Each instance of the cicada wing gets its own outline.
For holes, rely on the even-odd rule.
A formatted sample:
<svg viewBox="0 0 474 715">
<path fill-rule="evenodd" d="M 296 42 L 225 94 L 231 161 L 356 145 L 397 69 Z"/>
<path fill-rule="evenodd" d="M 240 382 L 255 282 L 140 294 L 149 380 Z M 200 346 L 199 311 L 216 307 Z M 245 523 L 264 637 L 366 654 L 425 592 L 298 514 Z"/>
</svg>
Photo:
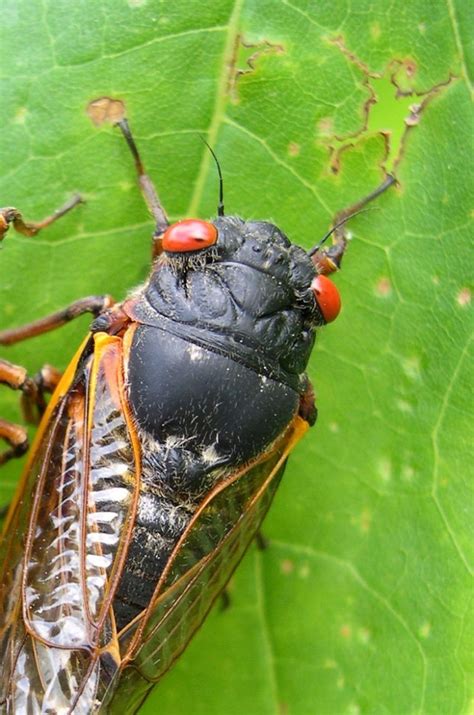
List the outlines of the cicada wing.
<svg viewBox="0 0 474 715">
<path fill-rule="evenodd" d="M 137 504 L 140 467 L 139 449 L 124 395 L 122 344 L 120 338 L 95 335 L 92 355 L 84 354 L 74 377 L 49 409 L 47 424 L 27 468 L 24 485 L 35 483 L 30 513 L 26 520 L 20 500 L 11 521 L 4 551 L 9 560 L 4 568 L 3 583 L 11 590 L 2 619 L 1 650 L 4 655 L 4 676 L 1 693 L 8 712 L 60 712 L 91 713 L 119 662 L 117 638 L 111 603 L 122 571 Z M 24 542 L 24 552 L 18 555 L 14 541 Z"/>
<path fill-rule="evenodd" d="M 209 495 L 198 510 L 175 548 L 161 577 L 149 608 L 119 635 L 121 651 L 124 655 L 124 665 L 129 661 L 132 668 L 125 668 L 114 696 L 110 702 L 111 712 L 134 712 L 152 686 L 170 667 L 186 646 L 192 636 L 201 624 L 216 598 L 225 586 L 259 527 L 273 499 L 289 453 L 307 428 L 307 423 L 297 416 L 283 439 L 274 449 L 224 482 Z"/>
</svg>

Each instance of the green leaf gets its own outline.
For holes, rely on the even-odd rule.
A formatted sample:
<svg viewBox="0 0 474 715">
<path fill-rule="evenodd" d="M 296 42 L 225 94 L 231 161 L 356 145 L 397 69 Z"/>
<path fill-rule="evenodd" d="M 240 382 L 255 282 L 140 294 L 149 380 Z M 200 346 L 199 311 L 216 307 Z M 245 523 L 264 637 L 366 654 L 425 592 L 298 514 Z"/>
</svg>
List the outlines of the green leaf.
<svg viewBox="0 0 474 715">
<path fill-rule="evenodd" d="M 226 209 L 240 216 L 273 220 L 296 242 L 309 248 L 325 233 L 337 212 L 380 184 L 385 165 L 394 170 L 400 183 L 349 224 L 354 237 L 338 279 L 345 309 L 336 323 L 320 331 L 310 370 L 317 392 L 319 422 L 295 452 L 264 529 L 271 545 L 264 553 L 252 548 L 231 583 L 231 607 L 224 612 L 216 608 L 185 654 L 142 709 L 164 715 L 300 715 L 466 713 L 473 694 L 472 573 L 472 489 L 468 474 L 470 383 L 469 189 L 473 186 L 467 157 L 472 131 L 468 3 L 462 0 L 383 3 L 297 0 L 217 0 L 208 4 L 191 0 L 1 0 L 1 204 L 18 206 L 28 218 L 41 218 L 78 190 L 88 202 L 33 240 L 9 233 L 0 251 L 0 326 L 14 326 L 39 317 L 83 296 L 107 292 L 119 299 L 148 275 L 151 223 L 138 191 L 126 146 L 115 129 L 93 127 L 85 111 L 90 101 L 103 96 L 122 98 L 148 169 L 172 218 L 213 215 L 218 197 L 215 168 L 198 135 L 203 134 L 214 147 L 224 168 Z M 87 316 L 57 331 L 5 351 L 4 356 L 35 371 L 46 361 L 64 369 L 88 325 Z M 2 471 L 1 502 L 8 502 L 19 472 L 17 462 Z M 1 413 L 18 421 L 17 396 L 3 389 Z M 413 104 L 422 105 L 407 132 L 403 121 Z"/>
</svg>

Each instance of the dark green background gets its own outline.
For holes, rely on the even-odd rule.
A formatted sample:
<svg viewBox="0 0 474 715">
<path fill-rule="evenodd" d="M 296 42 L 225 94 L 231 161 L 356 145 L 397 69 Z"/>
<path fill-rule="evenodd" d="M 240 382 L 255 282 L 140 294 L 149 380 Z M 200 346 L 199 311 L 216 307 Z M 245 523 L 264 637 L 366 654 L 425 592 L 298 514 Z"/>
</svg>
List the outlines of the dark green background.
<svg viewBox="0 0 474 715">
<path fill-rule="evenodd" d="M 468 196 L 473 183 L 467 162 L 472 132 L 468 78 L 469 3 L 461 0 L 382 3 L 302 0 L 217 0 L 208 4 L 191 0 L 1 0 L 0 73 L 0 204 L 19 206 L 30 218 L 40 218 L 79 190 L 88 203 L 35 240 L 9 234 L 0 251 L 0 327 L 21 324 L 90 293 L 110 292 L 119 299 L 147 276 L 151 225 L 137 189 L 130 159 L 117 130 L 93 127 L 85 112 L 88 101 L 104 95 L 123 99 L 149 171 L 172 218 L 213 215 L 217 191 L 215 170 L 198 134 L 204 134 L 216 150 L 224 169 L 227 211 L 247 218 L 273 219 L 296 242 L 309 248 L 329 228 L 334 213 L 376 186 L 384 177 L 384 162 L 395 168 L 400 185 L 350 224 L 354 239 L 337 280 L 345 308 L 336 323 L 321 331 L 311 366 L 320 412 L 318 424 L 295 453 L 264 530 L 272 545 L 264 554 L 251 549 L 231 584 L 232 606 L 225 614 L 216 609 L 181 660 L 142 711 L 164 715 L 323 715 L 467 713 L 472 694 L 472 490 L 468 470 L 469 351 L 471 327 L 468 276 Z M 88 318 L 2 354 L 35 370 L 46 361 L 64 368 L 87 326 Z M 1 500 L 7 503 L 18 475 L 18 463 L 2 471 Z M 425 102 L 420 122 L 402 138 L 409 105 Z M 16 396 L 5 389 L 0 395 L 3 414 L 19 420 Z"/>
</svg>

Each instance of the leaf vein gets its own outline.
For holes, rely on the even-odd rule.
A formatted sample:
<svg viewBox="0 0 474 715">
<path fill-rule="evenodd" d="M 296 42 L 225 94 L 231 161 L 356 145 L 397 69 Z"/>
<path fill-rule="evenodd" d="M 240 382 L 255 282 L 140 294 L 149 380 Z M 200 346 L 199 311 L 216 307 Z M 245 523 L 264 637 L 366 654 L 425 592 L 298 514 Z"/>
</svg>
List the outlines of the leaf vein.
<svg viewBox="0 0 474 715">
<path fill-rule="evenodd" d="M 421 715 L 424 711 L 424 706 L 427 682 L 427 657 L 423 648 L 419 640 L 414 633 L 405 619 L 394 607 L 389 600 L 366 581 L 353 564 L 344 559 L 329 553 L 325 552 L 303 545 L 295 544 L 291 544 L 272 539 L 272 545 L 281 548 L 305 555 L 315 559 L 330 561 L 348 572 L 359 585 L 385 608 L 388 613 L 400 624 L 415 644 L 421 658 L 423 669 L 421 686 L 420 699 L 417 711 Z"/>
<path fill-rule="evenodd" d="M 458 541 L 440 501 L 438 489 L 439 483 L 439 468 L 441 460 L 439 441 L 439 436 L 452 391 L 460 372 L 465 359 L 467 357 L 472 338 L 469 338 L 461 351 L 456 365 L 448 382 L 441 404 L 437 419 L 432 432 L 432 441 L 434 458 L 433 473 L 433 479 L 431 495 L 452 543 L 468 573 L 472 575 L 472 570 L 462 549 Z"/>
<path fill-rule="evenodd" d="M 459 31 L 458 22 L 452 0 L 446 0 L 449 15 L 453 31 L 456 46 L 458 50 L 460 60 L 465 78 L 472 97 L 473 93 L 472 86 L 469 80 L 469 76 L 464 49 Z"/>
<path fill-rule="evenodd" d="M 270 147 L 266 141 L 243 126 L 226 116 L 225 123 L 234 127 L 249 136 L 262 145 L 275 162 L 284 168 L 290 173 L 307 189 L 311 192 L 319 203 L 327 212 L 331 217 L 335 214 L 319 193 L 314 185 L 307 181 L 289 165 L 280 158 Z"/>
</svg>

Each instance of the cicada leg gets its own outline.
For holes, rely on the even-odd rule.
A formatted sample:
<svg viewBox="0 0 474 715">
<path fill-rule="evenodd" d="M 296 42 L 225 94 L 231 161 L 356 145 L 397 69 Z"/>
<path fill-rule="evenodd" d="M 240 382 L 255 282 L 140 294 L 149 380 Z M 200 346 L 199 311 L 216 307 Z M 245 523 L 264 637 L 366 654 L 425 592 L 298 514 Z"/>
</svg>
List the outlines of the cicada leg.
<svg viewBox="0 0 474 715">
<path fill-rule="evenodd" d="M 6 385 L 15 390 L 20 390 L 22 394 L 22 406 L 24 414 L 27 414 L 26 406 L 28 403 L 28 414 L 32 417 L 33 411 L 31 403 L 39 393 L 38 389 L 33 378 L 28 377 L 26 369 L 20 366 L 16 365 L 4 360 L 0 360 L 0 384 Z M 25 454 L 29 447 L 28 433 L 25 427 L 0 418 L 0 439 L 4 441 L 9 446 L 0 453 L 0 465 L 5 464 L 12 459 L 21 457 Z M 0 507 L 0 519 L 3 518 L 8 510 L 8 505 Z"/>
<path fill-rule="evenodd" d="M 16 365 L 4 360 L 0 360 L 0 384 L 3 384 L 15 390 L 20 390 L 22 394 L 22 405 L 25 416 L 32 417 L 33 410 L 32 406 L 39 395 L 41 391 L 36 381 L 28 376 L 26 371 L 23 367 Z M 9 445 L 8 449 L 0 453 L 0 465 L 5 463 L 11 459 L 16 457 L 20 457 L 28 450 L 28 437 L 26 429 L 21 426 L 5 420 L 0 419 L 0 437 Z"/>
<path fill-rule="evenodd" d="M 32 377 L 28 376 L 26 369 L 2 359 L 0 359 L 0 384 L 6 385 L 12 389 L 21 391 L 21 405 L 23 416 L 26 422 L 32 424 L 36 424 L 41 417 L 46 407 L 45 395 L 53 392 L 59 381 L 62 375 L 60 371 L 49 365 L 45 365 L 37 374 Z"/>
<path fill-rule="evenodd" d="M 347 246 L 347 239 L 345 233 L 345 225 L 348 219 L 354 216 L 362 210 L 367 204 L 371 202 L 383 193 L 391 186 L 396 183 L 396 178 L 389 174 L 385 180 L 372 192 L 354 204 L 342 210 L 336 215 L 333 228 L 329 231 L 309 253 L 310 254 L 319 274 L 327 275 L 338 270 Z M 334 234 L 334 242 L 329 248 L 322 248 L 327 238 Z"/>
<path fill-rule="evenodd" d="M 258 530 L 255 535 L 255 541 L 257 548 L 261 551 L 262 551 L 266 550 L 269 546 L 269 541 L 263 534 L 261 530 Z"/>
<path fill-rule="evenodd" d="M 113 306 L 114 302 L 112 297 L 108 295 L 101 296 L 89 296 L 78 300 L 63 309 L 37 320 L 19 327 L 6 330 L 0 332 L 0 345 L 11 345 L 26 339 L 34 337 L 58 328 L 76 318 L 86 313 L 90 313 L 96 317 Z"/>
<path fill-rule="evenodd" d="M 27 431 L 24 427 L 8 421 L 0 419 L 0 438 L 4 440 L 9 446 L 7 449 L 0 453 L 0 465 L 4 464 L 13 458 L 21 457 L 27 450 L 29 446 Z"/>
<path fill-rule="evenodd" d="M 231 603 L 231 598 L 227 589 L 226 587 L 220 594 L 219 597 L 219 610 L 221 611 L 225 611 L 230 607 Z"/>
<path fill-rule="evenodd" d="M 115 124 L 120 128 L 134 159 L 139 185 L 146 203 L 155 221 L 155 229 L 152 241 L 152 260 L 162 253 L 161 240 L 162 235 L 169 225 L 167 217 L 158 195 L 157 191 L 151 179 L 145 172 L 144 166 L 127 120 L 123 118 Z"/>
<path fill-rule="evenodd" d="M 270 544 L 269 540 L 265 537 L 260 529 L 256 533 L 254 538 L 256 546 L 259 551 L 263 551 L 267 549 Z M 220 610 L 225 611 L 231 606 L 232 600 L 227 586 L 221 593 L 219 597 L 220 601 Z"/>
<path fill-rule="evenodd" d="M 35 376 L 30 377 L 24 367 L 13 364 L 0 358 L 0 383 L 21 392 L 21 405 L 23 416 L 26 422 L 32 424 L 37 424 L 46 407 L 45 395 L 53 392 L 63 374 L 49 365 L 45 365 Z M 0 455 L 0 465 L 14 457 L 22 456 L 28 447 L 27 431 L 22 427 L 13 423 L 0 419 L 0 437 L 10 445 L 10 449 Z"/>
<path fill-rule="evenodd" d="M 75 195 L 64 204 L 64 205 L 42 220 L 37 222 L 33 222 L 25 221 L 20 211 L 13 207 L 0 208 L 0 242 L 4 237 L 11 225 L 19 233 L 25 236 L 30 237 L 36 236 L 41 230 L 49 226 L 84 201 L 79 195 Z"/>
</svg>

